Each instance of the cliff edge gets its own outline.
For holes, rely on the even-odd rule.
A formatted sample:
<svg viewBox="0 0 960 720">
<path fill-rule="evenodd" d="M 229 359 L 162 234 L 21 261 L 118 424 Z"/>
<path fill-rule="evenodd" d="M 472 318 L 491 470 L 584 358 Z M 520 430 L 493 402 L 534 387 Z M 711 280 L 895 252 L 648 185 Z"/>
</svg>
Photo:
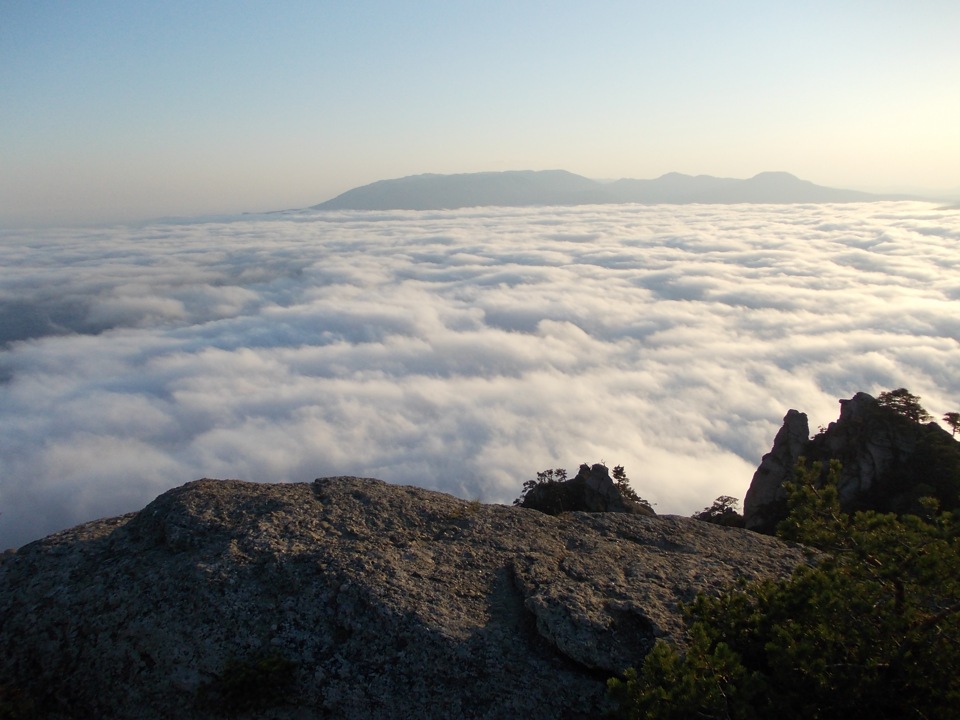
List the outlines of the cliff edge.
<svg viewBox="0 0 960 720">
<path fill-rule="evenodd" d="M 842 467 L 838 483 L 841 507 L 846 512 L 869 510 L 899 513 L 922 513 L 920 498 L 933 496 L 944 510 L 960 509 L 960 444 L 945 430 L 933 422 L 919 422 L 884 406 L 869 394 L 861 392 L 840 401 L 840 417 L 810 439 L 807 416 L 793 409 L 789 410 L 768 454 L 763 457 L 744 499 L 744 517 L 746 528 L 772 534 L 788 513 L 784 483 L 793 480 L 797 462 L 802 456 L 808 464 L 820 461 L 824 478 L 831 460 L 839 461 Z"/>
</svg>

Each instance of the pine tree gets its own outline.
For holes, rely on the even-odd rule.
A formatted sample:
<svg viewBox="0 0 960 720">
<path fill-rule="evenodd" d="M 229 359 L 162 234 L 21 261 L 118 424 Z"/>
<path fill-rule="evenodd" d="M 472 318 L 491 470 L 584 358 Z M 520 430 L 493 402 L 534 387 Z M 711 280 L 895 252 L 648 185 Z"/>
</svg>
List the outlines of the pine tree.
<svg viewBox="0 0 960 720">
<path fill-rule="evenodd" d="M 960 430 L 960 413 L 956 412 L 948 412 L 943 417 L 944 422 L 952 429 L 952 435 L 956 435 L 957 431 Z"/>
<path fill-rule="evenodd" d="M 811 564 L 801 566 L 787 579 L 745 583 L 717 597 L 700 596 L 685 609 L 690 622 L 689 643 L 685 653 L 661 641 L 647 657 L 642 667 L 608 683 L 621 704 L 623 718 L 780 718 L 843 717 L 849 720 L 915 717 L 953 717 L 960 706 L 960 516 L 937 512 L 934 501 L 926 504 L 927 518 L 869 513 L 842 514 L 836 484 L 840 467 L 832 464 L 827 482 L 818 486 L 820 467 L 798 468 L 798 480 L 788 490 L 791 513 L 781 526 L 781 536 L 810 546 Z"/>
<path fill-rule="evenodd" d="M 917 423 L 929 422 L 932 418 L 926 410 L 919 403 L 920 398 L 912 394 L 905 388 L 899 388 L 895 390 L 881 392 L 878 398 L 879 405 L 890 409 Z"/>
</svg>

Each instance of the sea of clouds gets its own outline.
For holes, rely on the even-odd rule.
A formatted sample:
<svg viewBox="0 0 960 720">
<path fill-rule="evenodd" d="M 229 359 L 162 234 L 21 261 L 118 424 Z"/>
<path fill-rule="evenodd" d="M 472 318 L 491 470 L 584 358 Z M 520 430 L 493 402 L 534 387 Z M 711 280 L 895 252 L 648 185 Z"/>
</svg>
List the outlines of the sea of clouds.
<svg viewBox="0 0 960 720">
<path fill-rule="evenodd" d="M 808 412 L 813 430 L 837 418 L 839 398 L 907 386 L 936 418 L 960 408 L 960 212 L 922 203 L 871 203 L 834 205 L 609 206 L 404 212 L 300 212 L 111 228 L 0 233 L 0 548 L 18 545 L 82 521 L 136 510 L 168 488 L 205 476 L 282 483 L 333 475 L 359 475 L 442 490 L 467 499 L 509 503 L 540 469 L 597 462 L 624 464 L 636 490 L 662 513 L 692 514 L 723 493 L 741 498 L 789 407 Z"/>
</svg>

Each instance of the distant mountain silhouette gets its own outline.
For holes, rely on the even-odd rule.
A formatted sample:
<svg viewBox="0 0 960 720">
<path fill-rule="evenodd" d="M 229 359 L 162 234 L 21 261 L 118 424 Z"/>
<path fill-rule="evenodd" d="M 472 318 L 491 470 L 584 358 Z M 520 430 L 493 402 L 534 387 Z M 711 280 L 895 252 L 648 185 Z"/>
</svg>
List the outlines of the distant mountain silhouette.
<svg viewBox="0 0 960 720">
<path fill-rule="evenodd" d="M 746 180 L 670 173 L 653 180 L 622 179 L 611 183 L 598 182 L 563 170 L 515 171 L 443 175 L 427 174 L 380 181 L 350 190 L 310 209 L 329 210 L 389 210 L 393 209 L 432 210 L 482 206 L 574 205 L 618 203 L 667 204 L 700 203 L 816 203 L 920 199 L 904 195 L 882 195 L 820 186 L 785 172 L 764 172 Z"/>
</svg>

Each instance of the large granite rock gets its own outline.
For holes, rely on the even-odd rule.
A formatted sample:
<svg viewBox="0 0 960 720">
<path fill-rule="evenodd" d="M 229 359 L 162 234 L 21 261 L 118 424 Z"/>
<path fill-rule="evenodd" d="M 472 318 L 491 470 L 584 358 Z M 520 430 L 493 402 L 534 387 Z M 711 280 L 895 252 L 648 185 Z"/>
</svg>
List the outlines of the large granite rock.
<svg viewBox="0 0 960 720">
<path fill-rule="evenodd" d="M 831 460 L 838 460 L 842 466 L 838 487 L 842 509 L 849 512 L 870 509 L 886 512 L 908 513 L 920 511 L 919 498 L 926 496 L 935 497 L 944 509 L 960 508 L 960 444 L 935 423 L 918 423 L 882 405 L 872 396 L 862 392 L 849 399 L 840 400 L 840 417 L 814 437 L 808 438 L 807 416 L 794 410 L 789 411 L 769 453 L 764 456 L 744 499 L 744 515 L 746 528 L 771 534 L 787 512 L 784 482 L 793 480 L 797 460 L 803 456 L 808 463 L 822 462 L 824 477 Z"/>
<path fill-rule="evenodd" d="M 744 523 L 746 528 L 770 533 L 787 514 L 786 493 L 782 484 L 793 479 L 797 461 L 805 452 L 810 439 L 807 415 L 791 408 L 784 418 L 783 424 L 775 437 L 771 451 L 763 456 L 744 498 Z"/>
<path fill-rule="evenodd" d="M 677 606 L 701 591 L 714 594 L 740 577 L 782 576 L 803 560 L 802 552 L 771 537 L 682 518 L 616 513 L 570 513 L 554 517 L 519 508 L 467 502 L 448 495 L 359 478 L 326 478 L 311 484 L 272 485 L 204 479 L 167 492 L 138 513 L 83 525 L 21 548 L 0 563 L 0 685 L 45 717 L 150 718 L 262 717 L 267 718 L 596 718 L 606 707 L 605 678 L 639 662 L 659 637 L 683 643 L 684 625 Z"/>
</svg>

